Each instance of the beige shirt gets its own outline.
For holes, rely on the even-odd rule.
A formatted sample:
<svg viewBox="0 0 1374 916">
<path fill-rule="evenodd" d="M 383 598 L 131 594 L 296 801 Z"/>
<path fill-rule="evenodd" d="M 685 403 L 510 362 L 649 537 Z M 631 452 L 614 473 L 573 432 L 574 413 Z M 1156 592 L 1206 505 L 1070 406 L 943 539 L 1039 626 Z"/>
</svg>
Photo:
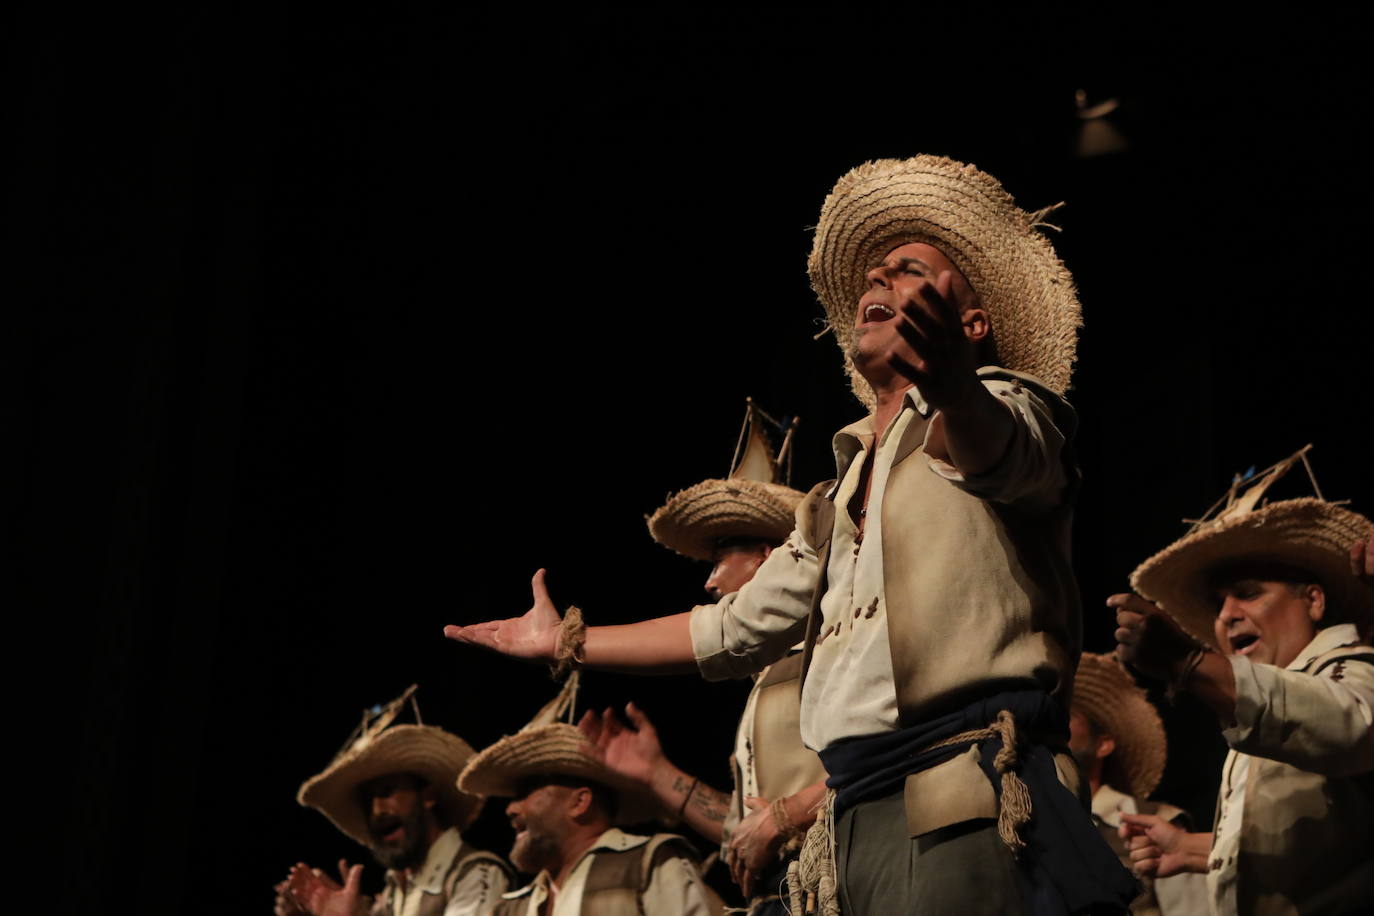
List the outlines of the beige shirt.
<svg viewBox="0 0 1374 916">
<path fill-rule="evenodd" d="M 391 916 L 417 916 L 428 898 L 445 895 L 445 880 L 461 847 L 461 836 L 456 828 L 449 828 L 442 833 L 431 846 L 424 862 L 403 890 L 394 872 L 388 872 L 386 885 L 381 896 Z M 443 912 L 444 916 L 480 916 L 488 911 L 508 888 L 507 875 L 496 863 L 486 861 L 470 866 L 448 896 Z"/>
<path fill-rule="evenodd" d="M 1244 887 L 1243 858 L 1252 853 L 1245 846 L 1250 821 L 1263 812 L 1250 813 L 1250 806 L 1289 802 L 1294 808 L 1283 838 L 1294 843 L 1330 842 L 1333 865 L 1350 852 L 1351 837 L 1322 836 L 1320 825 L 1307 826 L 1301 798 L 1255 781 L 1254 769 L 1263 761 L 1277 761 L 1303 771 L 1335 777 L 1358 776 L 1374 770 L 1374 663 L 1336 663 L 1312 674 L 1307 671 L 1320 656 L 1340 648 L 1360 644 L 1356 626 L 1342 623 L 1322 630 L 1286 668 L 1254 663 L 1242 656 L 1229 656 L 1237 689 L 1235 723 L 1221 733 L 1232 749 L 1225 762 L 1207 878 L 1213 914 L 1236 914 L 1242 910 L 1241 899 L 1253 899 L 1258 889 Z M 1270 865 L 1265 880 L 1279 888 L 1293 878 L 1275 871 Z"/>
<path fill-rule="evenodd" d="M 837 468 L 836 511 L 820 634 L 803 689 L 801 717 L 803 743 L 818 751 L 842 739 L 891 731 L 898 727 L 898 708 L 885 610 L 881 507 L 896 448 L 910 424 L 932 412 L 914 387 L 906 392 L 900 412 L 876 444 L 871 416 L 842 429 L 833 440 Z M 819 555 L 795 532 L 765 562 L 752 581 L 717 604 L 695 608 L 690 621 L 694 652 L 703 675 L 711 680 L 745 676 L 782 655 L 802 634 L 819 570 Z M 1026 386 L 1001 378 L 983 378 L 983 384 L 1010 408 L 1017 422 L 1007 452 L 998 465 L 975 477 L 962 475 L 948 463 L 928 458 L 929 471 L 972 495 L 1033 510 L 1055 504 L 1067 484 L 1061 455 L 1064 439 L 1045 404 Z M 862 538 L 846 507 L 856 494 L 869 451 L 875 449 L 868 513 Z M 976 651 L 996 651 L 990 645 Z"/>
<path fill-rule="evenodd" d="M 527 905 L 524 911 L 528 916 L 540 916 L 542 905 L 553 896 L 554 902 L 549 916 L 580 916 L 583 900 L 583 890 L 597 850 L 628 850 L 647 843 L 651 838 L 624 833 L 615 827 L 603 833 L 581 857 L 562 888 L 556 888 L 548 871 L 541 872 L 529 886 L 506 895 L 508 899 L 527 895 Z M 654 869 L 647 887 L 639 897 L 644 916 L 708 916 L 711 912 L 707 894 L 695 863 L 681 857 L 671 857 Z"/>
</svg>

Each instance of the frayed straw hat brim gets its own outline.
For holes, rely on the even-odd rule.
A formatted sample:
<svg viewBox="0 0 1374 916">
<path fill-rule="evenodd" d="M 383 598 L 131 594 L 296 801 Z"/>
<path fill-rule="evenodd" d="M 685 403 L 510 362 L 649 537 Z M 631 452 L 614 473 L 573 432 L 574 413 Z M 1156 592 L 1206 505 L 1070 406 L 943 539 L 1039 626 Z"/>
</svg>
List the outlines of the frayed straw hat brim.
<svg viewBox="0 0 1374 916">
<path fill-rule="evenodd" d="M 1092 720 L 1099 729 L 1111 734 L 1116 743 L 1111 762 L 1128 784 L 1114 787 L 1141 799 L 1148 798 L 1161 780 L 1167 757 L 1167 742 L 1165 730 L 1158 712 L 1142 690 L 1113 656 L 1082 653 L 1074 681 L 1073 708 Z"/>
<path fill-rule="evenodd" d="M 1274 562 L 1313 573 L 1325 589 L 1328 605 L 1342 619 L 1361 624 L 1374 617 L 1374 590 L 1357 580 L 1350 568 L 1349 551 L 1355 542 L 1370 538 L 1374 524 L 1362 515 L 1320 499 L 1306 498 L 1274 502 L 1256 511 L 1206 525 L 1175 542 L 1141 564 L 1131 575 L 1132 588 L 1161 607 L 1187 632 L 1205 644 L 1217 648 L 1214 625 L 1217 609 L 1209 590 L 1208 573 L 1219 566 L 1240 560 Z"/>
<path fill-rule="evenodd" d="M 795 510 L 803 497 L 802 493 L 785 486 L 745 479 L 711 479 L 675 494 L 648 519 L 649 532 L 657 542 L 685 556 L 710 562 L 717 542 L 724 538 L 754 537 L 775 543 L 783 541 L 795 526 Z"/>
<path fill-rule="evenodd" d="M 867 287 L 866 273 L 895 247 L 920 241 L 939 249 L 964 274 L 990 316 L 997 365 L 1034 376 L 1058 394 L 1068 388 L 1082 313 L 1071 276 L 1039 229 L 1039 216 L 1022 211 L 995 178 L 971 166 L 938 156 L 924 155 L 905 160 L 881 160 L 867 163 L 841 177 L 823 204 L 807 266 L 813 287 L 825 310 L 858 398 L 871 409 L 873 392 L 856 370 L 849 355 L 858 300 Z"/>
<path fill-rule="evenodd" d="M 369 780 L 393 773 L 411 773 L 424 779 L 436 792 L 450 822 L 460 828 L 468 826 L 479 813 L 483 800 L 479 795 L 460 791 L 456 783 L 458 775 L 473 756 L 474 750 L 461 739 L 434 726 L 416 725 L 395 725 L 380 732 L 369 743 L 351 746 L 322 772 L 308 780 L 300 788 L 297 797 L 299 803 L 319 810 L 347 835 L 365 846 L 370 845 L 366 815 L 356 796 L 358 787 Z"/>
<path fill-rule="evenodd" d="M 608 768 L 597 758 L 579 729 L 567 723 L 557 723 L 527 729 L 501 739 L 471 759 L 458 778 L 458 785 L 464 792 L 501 798 L 517 798 L 521 785 L 532 778 L 554 775 L 588 780 L 611 789 L 617 793 L 619 804 L 615 820 L 620 823 L 635 823 L 649 816 L 653 807 L 640 786 Z"/>
</svg>

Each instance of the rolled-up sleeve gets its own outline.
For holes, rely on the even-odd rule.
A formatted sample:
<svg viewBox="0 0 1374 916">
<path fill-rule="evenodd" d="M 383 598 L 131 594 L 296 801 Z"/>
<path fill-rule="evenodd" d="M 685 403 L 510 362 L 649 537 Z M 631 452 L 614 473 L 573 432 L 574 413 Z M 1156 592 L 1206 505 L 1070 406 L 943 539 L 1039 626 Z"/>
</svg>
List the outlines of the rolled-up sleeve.
<svg viewBox="0 0 1374 916">
<path fill-rule="evenodd" d="M 739 590 L 715 604 L 695 607 L 691 613 L 690 630 L 695 658 L 703 677 L 709 681 L 746 677 L 780 658 L 802 638 L 819 572 L 819 556 L 794 531 L 783 544 L 773 550 L 752 579 Z"/>
<path fill-rule="evenodd" d="M 992 467 L 977 474 L 965 474 L 947 462 L 933 458 L 930 463 L 933 471 L 967 492 L 987 500 L 1030 508 L 1048 508 L 1058 504 L 1069 481 L 1070 468 L 1065 459 L 1066 444 L 1077 421 L 1069 404 L 1048 392 L 1038 394 L 1020 381 L 985 377 L 983 385 L 1007 406 L 1015 421 L 1012 437 L 1001 459 Z"/>
<path fill-rule="evenodd" d="M 1236 724 L 1222 732 L 1225 739 L 1237 751 L 1286 763 L 1304 770 L 1329 775 L 1347 775 L 1374 770 L 1374 667 L 1368 656 L 1337 660 L 1315 674 L 1256 664 L 1242 656 L 1229 656 L 1236 684 Z"/>
</svg>

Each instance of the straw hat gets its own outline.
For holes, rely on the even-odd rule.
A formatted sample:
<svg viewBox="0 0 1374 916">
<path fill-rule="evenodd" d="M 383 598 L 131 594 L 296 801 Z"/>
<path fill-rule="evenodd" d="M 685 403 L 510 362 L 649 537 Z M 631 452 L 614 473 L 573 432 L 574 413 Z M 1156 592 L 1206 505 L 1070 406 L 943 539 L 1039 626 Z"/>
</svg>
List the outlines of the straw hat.
<svg viewBox="0 0 1374 916">
<path fill-rule="evenodd" d="M 642 787 L 608 768 L 579 729 L 569 722 L 556 720 L 572 717 L 580 676 L 580 671 L 573 671 L 557 697 L 538 712 L 531 721 L 516 734 L 504 737 L 469 760 L 458 777 L 457 784 L 462 791 L 473 795 L 518 798 L 521 784 L 532 777 L 562 776 L 594 782 L 615 791 L 620 802 L 614 819 L 618 823 L 635 823 L 645 818 L 653 807 Z"/>
<path fill-rule="evenodd" d="M 1105 781 L 1139 799 L 1147 798 L 1157 786 L 1164 770 L 1167 753 L 1166 733 L 1158 712 L 1122 665 L 1112 656 L 1083 652 L 1074 678 L 1073 709 L 1083 714 L 1099 728 L 1113 736 L 1116 746 L 1107 764 L 1115 771 Z"/>
<path fill-rule="evenodd" d="M 797 420 L 780 425 L 748 399 L 744 424 L 728 479 L 709 479 L 670 496 L 667 501 L 646 520 L 651 535 L 657 542 L 689 558 L 711 562 L 717 543 L 726 538 L 752 538 L 780 544 L 795 527 L 795 511 L 804 494 L 779 482 L 779 469 L 789 451 Z M 782 454 L 775 458 L 763 426 L 767 423 L 786 431 Z"/>
<path fill-rule="evenodd" d="M 575 725 L 559 722 L 527 729 L 502 739 L 470 760 L 459 777 L 459 785 L 465 792 L 509 798 L 517 796 L 521 783 L 533 776 L 556 775 L 588 780 L 615 789 L 627 788 L 625 780 L 605 766 L 598 758 L 587 740 Z"/>
<path fill-rule="evenodd" d="M 458 790 L 455 778 L 474 754 L 473 749 L 461 739 L 437 727 L 420 724 L 391 724 L 405 700 L 413 701 L 414 684 L 403 695 L 380 709 L 364 713 L 363 721 L 350 740 L 325 770 L 302 783 L 296 799 L 301 805 L 316 808 L 346 834 L 365 846 L 370 844 L 366 813 L 356 795 L 359 786 L 371 779 L 390 774 L 409 773 L 421 777 L 438 794 L 438 804 L 452 824 L 464 829 L 477 815 L 484 800 L 479 795 Z"/>
<path fill-rule="evenodd" d="M 648 519 L 649 530 L 655 541 L 685 556 L 710 562 L 717 543 L 724 538 L 754 538 L 775 543 L 783 541 L 795 526 L 795 511 L 804 494 L 783 485 L 742 479 L 710 479 L 675 494 Z"/>
<path fill-rule="evenodd" d="M 1071 276 L 1038 228 L 1048 209 L 1034 214 L 1019 209 L 996 179 L 974 167 L 944 157 L 924 155 L 905 160 L 879 160 L 861 165 L 840 178 L 823 204 L 808 265 L 811 281 L 840 347 L 857 397 L 871 409 L 874 402 L 871 390 L 849 357 L 857 302 L 867 287 L 865 274 L 895 247 L 912 242 L 928 243 L 946 255 L 965 276 L 990 315 L 997 365 L 1035 377 L 1059 394 L 1069 385 L 1082 313 Z"/>
<path fill-rule="evenodd" d="M 1169 613 L 1182 628 L 1203 643 L 1217 648 L 1214 626 L 1217 610 L 1209 592 L 1208 572 L 1221 565 L 1238 561 L 1273 562 L 1312 573 L 1325 589 L 1328 605 L 1344 618 L 1358 624 L 1374 617 L 1374 589 L 1358 580 L 1350 569 L 1349 550 L 1356 541 L 1368 539 L 1374 531 L 1374 523 L 1364 516 L 1319 497 L 1278 501 L 1256 509 L 1263 492 L 1301 458 L 1306 465 L 1306 447 L 1262 474 L 1243 494 L 1239 491 L 1253 478 L 1234 482 L 1226 497 L 1227 505 L 1214 517 L 1196 522 L 1188 534 L 1141 564 L 1131 575 L 1131 587 Z"/>
</svg>

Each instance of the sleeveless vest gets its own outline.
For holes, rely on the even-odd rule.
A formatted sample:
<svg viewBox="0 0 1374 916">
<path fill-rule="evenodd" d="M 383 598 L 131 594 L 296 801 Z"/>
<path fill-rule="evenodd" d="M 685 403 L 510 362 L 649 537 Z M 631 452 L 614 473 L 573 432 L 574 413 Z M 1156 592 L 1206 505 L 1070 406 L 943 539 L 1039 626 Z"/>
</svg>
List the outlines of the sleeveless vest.
<svg viewBox="0 0 1374 916">
<path fill-rule="evenodd" d="M 450 898 L 469 870 L 479 864 L 494 864 L 510 878 L 512 874 L 509 865 L 495 854 L 475 848 L 463 840 L 453 858 L 442 882 L 444 894 L 423 894 L 418 916 L 442 916 Z M 393 909 L 393 895 L 399 896 L 397 887 L 389 882 L 383 893 L 379 894 L 371 912 L 372 916 L 399 916 L 399 909 Z"/>
<path fill-rule="evenodd" d="M 801 653 L 794 653 L 762 670 L 753 688 L 754 717 L 752 731 L 748 737 L 759 794 L 769 800 L 791 795 L 824 778 L 826 774 L 818 756 L 802 743 L 800 735 L 800 699 Z M 727 837 L 745 816 L 741 787 L 743 782 L 740 762 L 734 755 L 730 757 L 735 787 L 731 800 L 731 811 L 726 823 Z"/>
<path fill-rule="evenodd" d="M 893 458 L 881 510 L 886 614 L 900 725 L 909 726 L 962 705 L 992 690 L 1036 686 L 1068 703 L 1073 671 L 1081 646 L 1081 614 L 1076 582 L 1071 571 L 1069 537 L 1078 477 L 1067 443 L 1063 459 L 1069 463 L 1068 486 L 1059 506 L 1044 512 L 1027 512 L 968 493 L 933 472 L 923 447 L 928 421 L 917 414 L 907 425 Z M 812 489 L 797 510 L 798 532 L 821 557 L 820 575 L 807 625 L 802 675 L 804 679 L 821 625 L 820 602 L 825 590 L 835 510 L 832 482 Z M 1077 425 L 1071 408 L 1031 377 L 1001 370 L 984 378 L 1008 379 L 1034 389 L 1051 409 L 1060 408 L 1055 419 L 1068 441 Z"/>
<path fill-rule="evenodd" d="M 1070 705 L 1073 674 L 1081 648 L 1081 607 L 1070 561 L 1071 526 L 1079 479 L 1071 444 L 1077 421 L 1072 408 L 1031 376 L 1000 369 L 979 377 L 1009 380 L 1033 389 L 1050 410 L 1065 439 L 1066 488 L 1056 507 L 1036 513 L 980 498 L 935 474 L 923 446 L 929 420 L 916 415 L 909 421 L 894 453 L 881 508 L 884 600 L 900 728 L 914 725 L 1000 690 L 1038 688 Z M 972 751 L 907 777 L 905 790 L 908 830 L 913 837 L 970 819 L 997 817 L 996 798 Z M 815 486 L 797 507 L 797 532 L 818 555 L 819 575 L 807 622 L 800 683 L 804 683 L 823 621 L 820 605 L 826 589 L 836 507 L 833 500 L 837 480 Z M 1060 781 L 1078 795 L 1079 774 L 1066 750 L 1054 754 Z"/>
<path fill-rule="evenodd" d="M 655 869 L 671 858 L 685 857 L 695 860 L 695 852 L 684 838 L 673 834 L 656 834 L 646 842 L 625 850 L 598 850 L 594 852 L 584 885 L 579 913 L 583 916 L 643 916 L 641 895 L 647 889 Z M 529 887 L 520 896 L 502 900 L 491 912 L 493 916 L 524 916 L 529 906 Z"/>
</svg>

